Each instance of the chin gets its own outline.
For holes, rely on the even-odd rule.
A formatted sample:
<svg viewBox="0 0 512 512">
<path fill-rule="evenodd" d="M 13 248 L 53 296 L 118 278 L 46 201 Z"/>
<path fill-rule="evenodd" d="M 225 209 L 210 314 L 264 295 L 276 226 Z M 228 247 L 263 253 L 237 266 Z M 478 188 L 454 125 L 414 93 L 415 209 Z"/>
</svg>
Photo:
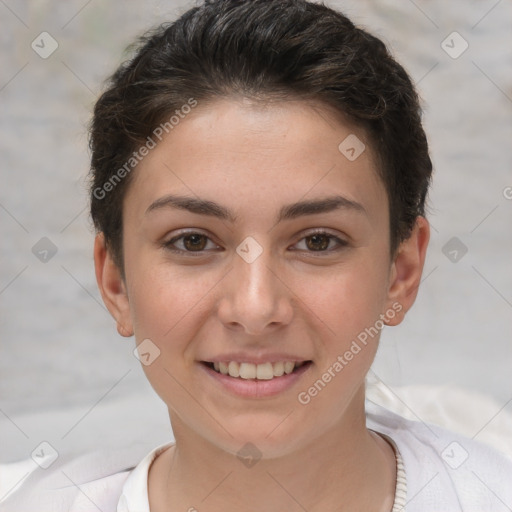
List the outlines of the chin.
<svg viewBox="0 0 512 512">
<path fill-rule="evenodd" d="M 262 416 L 248 414 L 243 418 L 239 417 L 232 423 L 227 428 L 232 437 L 223 430 L 216 435 L 212 434 L 211 441 L 221 449 L 238 457 L 256 457 L 260 459 L 273 459 L 287 456 L 299 448 L 301 444 L 307 444 L 307 439 L 312 439 L 312 434 L 305 431 L 303 422 L 291 421 L 291 417 L 285 420 L 287 415 L 274 416 L 266 414 Z"/>
</svg>

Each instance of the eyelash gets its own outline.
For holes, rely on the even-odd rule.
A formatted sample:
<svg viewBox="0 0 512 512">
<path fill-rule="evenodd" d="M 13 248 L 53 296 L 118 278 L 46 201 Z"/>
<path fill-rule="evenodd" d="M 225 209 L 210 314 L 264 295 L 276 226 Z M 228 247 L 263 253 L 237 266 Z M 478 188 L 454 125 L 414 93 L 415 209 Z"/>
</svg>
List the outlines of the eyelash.
<svg viewBox="0 0 512 512">
<path fill-rule="evenodd" d="M 214 243 L 208 236 L 203 233 L 193 231 L 180 234 L 168 241 L 163 243 L 164 248 L 174 253 L 182 255 L 186 254 L 188 256 L 196 257 L 204 255 L 207 250 L 195 251 L 190 251 L 173 247 L 176 242 L 192 235 L 197 235 L 206 237 L 210 242 Z M 331 241 L 335 241 L 338 245 L 336 248 L 317 251 L 306 250 L 304 251 L 312 254 L 329 254 L 339 250 L 347 246 L 348 242 L 324 230 L 318 229 L 302 237 L 295 245 L 304 240 L 315 235 L 323 235 L 329 238 L 329 246 Z M 293 249 L 296 251 L 303 251 L 302 249 Z"/>
</svg>

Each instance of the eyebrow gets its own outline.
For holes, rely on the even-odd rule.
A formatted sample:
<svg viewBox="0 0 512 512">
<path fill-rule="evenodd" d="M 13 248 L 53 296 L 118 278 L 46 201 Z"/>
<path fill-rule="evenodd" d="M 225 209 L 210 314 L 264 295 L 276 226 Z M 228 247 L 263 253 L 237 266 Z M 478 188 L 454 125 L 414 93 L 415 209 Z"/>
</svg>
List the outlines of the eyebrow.
<svg viewBox="0 0 512 512">
<path fill-rule="evenodd" d="M 359 203 L 339 195 L 336 195 L 314 200 L 301 201 L 292 204 L 283 206 L 280 210 L 276 223 L 286 220 L 290 220 L 303 216 L 325 213 L 340 210 L 350 210 L 368 215 L 363 205 Z M 238 219 L 229 209 L 213 201 L 186 196 L 167 195 L 154 201 L 146 210 L 145 214 L 164 208 L 172 208 L 184 210 L 197 214 L 210 216 L 229 221 L 233 223 Z"/>
</svg>

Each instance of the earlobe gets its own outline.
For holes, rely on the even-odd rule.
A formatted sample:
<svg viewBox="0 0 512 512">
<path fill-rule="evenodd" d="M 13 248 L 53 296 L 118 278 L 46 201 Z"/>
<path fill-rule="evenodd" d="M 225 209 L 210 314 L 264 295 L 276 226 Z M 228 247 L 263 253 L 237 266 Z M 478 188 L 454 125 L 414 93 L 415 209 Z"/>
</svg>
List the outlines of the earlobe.
<svg viewBox="0 0 512 512">
<path fill-rule="evenodd" d="M 94 256 L 96 280 L 103 300 L 108 310 L 116 321 L 118 333 L 124 337 L 129 337 L 133 335 L 133 328 L 131 317 L 128 297 L 125 283 L 121 275 L 121 271 L 114 262 L 110 253 L 107 249 L 103 232 L 96 235 L 94 247 Z"/>
<path fill-rule="evenodd" d="M 428 222 L 425 218 L 420 216 L 417 220 L 409 238 L 401 243 L 397 251 L 390 270 L 390 279 L 388 293 L 388 307 L 393 309 L 399 313 L 395 315 L 386 322 L 387 325 L 398 325 L 403 319 L 406 313 L 412 306 L 416 298 L 421 278 L 426 255 L 427 248 L 430 236 L 430 228 Z"/>
<path fill-rule="evenodd" d="M 134 333 L 132 328 L 128 329 L 123 325 L 119 322 L 117 322 L 117 330 L 119 334 L 123 337 L 132 337 Z"/>
</svg>

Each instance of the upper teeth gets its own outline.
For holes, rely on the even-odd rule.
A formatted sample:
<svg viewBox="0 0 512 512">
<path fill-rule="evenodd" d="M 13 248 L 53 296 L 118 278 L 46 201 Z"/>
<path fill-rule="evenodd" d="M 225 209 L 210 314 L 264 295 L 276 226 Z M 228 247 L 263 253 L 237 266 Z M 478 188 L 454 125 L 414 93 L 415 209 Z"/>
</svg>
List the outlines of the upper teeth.
<svg viewBox="0 0 512 512">
<path fill-rule="evenodd" d="M 292 373 L 295 367 L 301 364 L 289 361 L 271 363 L 269 362 L 261 364 L 245 363 L 246 362 L 240 363 L 233 361 L 228 362 L 214 362 L 213 365 L 215 370 L 225 375 L 229 375 L 232 377 L 239 377 L 243 379 L 254 379 L 269 380 L 275 377 L 279 377 L 283 375 Z"/>
</svg>

